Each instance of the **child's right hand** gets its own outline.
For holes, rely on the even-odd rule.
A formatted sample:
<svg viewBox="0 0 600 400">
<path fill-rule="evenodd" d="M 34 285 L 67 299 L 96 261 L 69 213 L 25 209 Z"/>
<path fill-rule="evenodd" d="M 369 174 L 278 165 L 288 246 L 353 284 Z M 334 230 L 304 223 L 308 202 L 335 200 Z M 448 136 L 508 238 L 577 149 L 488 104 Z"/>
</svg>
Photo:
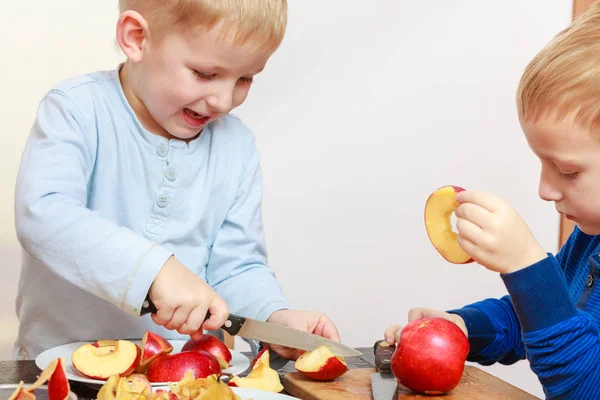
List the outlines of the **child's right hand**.
<svg viewBox="0 0 600 400">
<path fill-rule="evenodd" d="M 151 299 L 157 309 L 156 313 L 151 316 L 156 325 L 161 325 L 170 330 L 175 330 L 181 334 L 189 334 L 193 337 L 202 334 L 202 329 L 209 330 L 215 330 L 221 328 L 229 316 L 229 309 L 224 300 L 216 293 L 212 287 L 173 257 L 170 257 L 159 272 L 151 286 L 149 293 Z M 204 321 L 207 311 L 211 314 L 210 319 Z"/>
<path fill-rule="evenodd" d="M 468 332 L 464 320 L 459 315 L 447 313 L 443 311 L 424 308 L 414 308 L 409 311 L 408 320 L 410 322 L 416 319 L 423 318 L 444 318 L 456 324 L 465 334 L 468 338 Z M 393 345 L 399 340 L 399 337 L 403 327 L 399 325 L 392 325 L 385 330 L 384 337 L 388 344 Z"/>
</svg>

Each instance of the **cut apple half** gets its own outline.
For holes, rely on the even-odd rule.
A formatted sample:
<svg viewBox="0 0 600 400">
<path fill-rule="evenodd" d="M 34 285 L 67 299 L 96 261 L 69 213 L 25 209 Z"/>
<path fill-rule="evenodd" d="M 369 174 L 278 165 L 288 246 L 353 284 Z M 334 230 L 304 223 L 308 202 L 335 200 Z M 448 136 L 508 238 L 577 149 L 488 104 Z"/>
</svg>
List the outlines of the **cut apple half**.
<svg viewBox="0 0 600 400">
<path fill-rule="evenodd" d="M 295 361 L 295 367 L 299 372 L 313 380 L 325 381 L 332 380 L 342 375 L 349 370 L 343 358 L 335 356 L 325 344 L 312 351 L 303 354 Z"/>
<path fill-rule="evenodd" d="M 83 375 L 92 379 L 105 380 L 113 375 L 124 376 L 128 375 L 136 369 L 139 363 L 141 353 L 139 347 L 131 341 L 119 340 L 112 352 L 107 353 L 91 344 L 84 344 L 72 353 L 72 361 L 73 367 Z"/>
<path fill-rule="evenodd" d="M 457 186 L 444 186 L 434 191 L 428 198 L 426 202 L 424 217 L 427 234 L 433 246 L 440 254 L 444 259 L 451 263 L 458 264 L 465 264 L 474 261 L 460 246 L 458 242 L 458 235 L 453 229 L 451 219 L 454 212 L 459 205 L 456 197 L 458 193 L 465 189 Z"/>
</svg>

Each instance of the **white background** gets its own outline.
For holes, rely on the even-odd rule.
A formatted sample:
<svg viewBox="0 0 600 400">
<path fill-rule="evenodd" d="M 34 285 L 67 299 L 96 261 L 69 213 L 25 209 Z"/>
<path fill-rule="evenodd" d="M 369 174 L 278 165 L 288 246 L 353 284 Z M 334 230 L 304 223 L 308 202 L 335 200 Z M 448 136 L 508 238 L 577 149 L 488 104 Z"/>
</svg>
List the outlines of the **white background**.
<svg viewBox="0 0 600 400">
<path fill-rule="evenodd" d="M 236 111 L 257 135 L 264 175 L 264 219 L 271 265 L 295 307 L 325 311 L 337 324 L 345 344 L 370 347 L 390 323 L 405 323 L 408 309 L 417 305 L 445 309 L 505 293 L 499 276 L 476 265 L 457 266 L 446 263 L 430 245 L 423 224 L 423 206 L 429 193 L 446 183 L 491 191 L 510 202 L 529 224 L 547 251 L 556 252 L 559 220 L 552 205 L 537 199 L 538 163 L 524 141 L 516 116 L 514 97 L 520 75 L 529 60 L 571 20 L 571 0 L 506 0 L 499 2 L 468 0 L 407 1 L 403 0 L 290 0 L 289 28 L 283 44 L 256 83 L 247 102 Z M 0 281 L 0 359 L 10 359 L 10 346 L 17 330 L 14 306 L 20 255 L 14 232 L 13 195 L 19 159 L 40 98 L 58 81 L 80 73 L 114 68 L 122 59 L 115 46 L 116 1 L 34 0 L 4 3 L 0 15 L 0 74 L 2 81 L 0 104 L 2 154 L 0 161 L 0 253 L 3 277 Z M 542 398 L 543 394 L 526 361 L 513 366 L 496 366 L 484 369 Z"/>
</svg>

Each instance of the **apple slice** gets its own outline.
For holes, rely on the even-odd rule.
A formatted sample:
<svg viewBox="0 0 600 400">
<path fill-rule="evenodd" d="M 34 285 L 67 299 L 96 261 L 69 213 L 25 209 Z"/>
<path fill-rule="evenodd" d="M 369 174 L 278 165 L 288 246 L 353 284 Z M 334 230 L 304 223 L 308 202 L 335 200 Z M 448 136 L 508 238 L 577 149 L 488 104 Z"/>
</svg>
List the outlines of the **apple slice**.
<svg viewBox="0 0 600 400">
<path fill-rule="evenodd" d="M 199 350 L 208 352 L 214 355 L 217 359 L 222 369 L 228 368 L 232 358 L 232 354 L 225 344 L 216 337 L 208 334 L 204 334 L 197 340 L 192 339 L 188 340 L 183 346 L 181 351 L 197 351 Z"/>
<path fill-rule="evenodd" d="M 234 387 L 247 388 L 272 392 L 276 393 L 281 392 L 283 389 L 278 372 L 267 365 L 263 363 L 257 363 L 249 374 L 245 377 L 233 376 L 228 383 L 228 385 Z"/>
<path fill-rule="evenodd" d="M 332 380 L 342 375 L 348 371 L 347 365 L 342 357 L 336 357 L 326 345 L 322 345 L 314 350 L 303 354 L 295 361 L 295 368 L 304 375 L 314 380 L 325 381 Z"/>
<path fill-rule="evenodd" d="M 270 355 L 269 351 L 267 347 L 264 347 L 257 355 L 252 361 L 251 365 L 251 369 L 253 369 L 257 365 L 263 364 L 267 366 L 270 366 Z"/>
<path fill-rule="evenodd" d="M 72 357 L 72 363 L 75 369 L 87 377 L 93 379 L 104 380 L 108 379 L 111 375 L 125 376 L 130 374 L 138 367 L 141 354 L 139 347 L 131 341 L 119 340 L 112 352 L 106 353 L 91 344 L 84 344 L 73 352 Z"/>
<path fill-rule="evenodd" d="M 159 356 L 165 354 L 170 354 L 173 349 L 172 345 L 165 339 L 161 336 L 155 333 L 148 331 L 144 333 L 141 344 L 142 353 L 138 372 L 144 373 L 150 363 Z"/>
<path fill-rule="evenodd" d="M 433 246 L 440 254 L 445 259 L 450 263 L 459 264 L 465 264 L 474 261 L 460 246 L 457 239 L 458 235 L 453 231 L 451 221 L 451 216 L 459 204 L 456 199 L 456 195 L 465 189 L 455 186 L 444 186 L 434 191 L 428 198 L 426 202 L 424 219 L 428 236 Z"/>
<path fill-rule="evenodd" d="M 175 354 L 165 354 L 158 357 L 153 360 L 148 367 L 146 374 L 150 382 L 178 382 L 183 378 L 188 370 L 192 370 L 194 378 L 205 378 L 213 374 L 220 375 L 222 371 L 219 363 L 215 356 L 205 351 L 187 351 Z"/>
<path fill-rule="evenodd" d="M 30 388 L 23 388 L 24 382 L 20 381 L 19 385 L 11 395 L 8 400 L 35 400 L 35 396 L 32 392 L 28 390 Z"/>
</svg>

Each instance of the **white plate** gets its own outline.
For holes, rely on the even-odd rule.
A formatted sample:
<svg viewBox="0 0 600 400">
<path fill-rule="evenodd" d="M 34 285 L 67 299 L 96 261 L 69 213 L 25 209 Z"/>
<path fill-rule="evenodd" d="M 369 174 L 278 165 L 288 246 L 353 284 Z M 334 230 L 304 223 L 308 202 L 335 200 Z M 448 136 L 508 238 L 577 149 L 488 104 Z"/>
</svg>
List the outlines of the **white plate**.
<svg viewBox="0 0 600 400">
<path fill-rule="evenodd" d="M 60 357 L 65 359 L 65 365 L 68 379 L 74 381 L 91 384 L 99 385 L 103 385 L 105 381 L 87 378 L 77 371 L 72 365 L 71 356 L 74 351 L 83 345 L 90 342 L 75 342 L 46 350 L 36 357 L 35 362 L 38 367 L 43 370 L 54 360 Z M 247 370 L 250 365 L 250 360 L 241 353 L 231 349 L 232 359 L 228 368 L 221 372 L 235 375 L 239 374 Z M 173 347 L 172 354 L 179 353 L 187 340 L 168 340 Z M 158 386 L 167 384 L 167 382 L 154 382 L 152 386 Z M 141 345 L 141 340 L 130 340 L 134 343 Z"/>
<path fill-rule="evenodd" d="M 298 398 L 278 393 L 246 388 L 232 387 L 231 388 L 234 393 L 242 398 L 242 400 L 287 400 L 298 399 Z M 153 391 L 162 389 L 168 391 L 170 390 L 169 386 L 160 386 L 158 387 L 153 387 Z"/>
</svg>

